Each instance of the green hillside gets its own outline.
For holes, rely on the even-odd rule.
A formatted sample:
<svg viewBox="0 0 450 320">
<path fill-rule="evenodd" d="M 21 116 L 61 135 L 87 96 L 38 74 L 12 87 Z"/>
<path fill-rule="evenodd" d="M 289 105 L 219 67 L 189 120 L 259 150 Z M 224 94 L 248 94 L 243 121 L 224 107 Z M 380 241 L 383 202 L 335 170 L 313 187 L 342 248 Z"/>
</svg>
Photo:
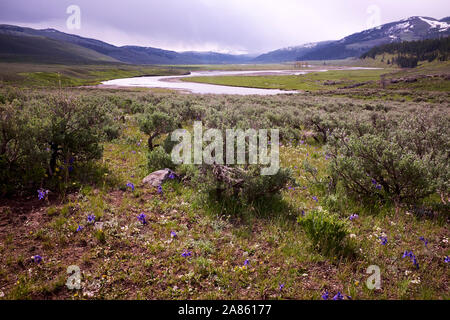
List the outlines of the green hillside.
<svg viewBox="0 0 450 320">
<path fill-rule="evenodd" d="M 119 61 L 90 49 L 66 42 L 62 42 L 44 37 L 26 36 L 20 36 L 0 34 L 0 46 L 2 49 L 0 53 L 0 60 L 6 62 L 14 62 L 18 61 L 27 62 L 54 63 L 73 64 L 77 64 L 107 62 L 112 63 Z"/>
</svg>

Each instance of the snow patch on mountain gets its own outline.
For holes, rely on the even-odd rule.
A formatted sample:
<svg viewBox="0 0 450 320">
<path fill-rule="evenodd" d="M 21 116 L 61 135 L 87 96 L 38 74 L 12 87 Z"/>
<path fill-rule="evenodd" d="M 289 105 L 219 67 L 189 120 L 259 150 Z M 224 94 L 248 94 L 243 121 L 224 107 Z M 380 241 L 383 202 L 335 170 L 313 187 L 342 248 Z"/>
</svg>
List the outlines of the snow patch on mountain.
<svg viewBox="0 0 450 320">
<path fill-rule="evenodd" d="M 418 17 L 424 22 L 425 22 L 430 25 L 431 28 L 435 29 L 437 28 L 441 32 L 448 30 L 450 28 L 450 24 L 449 24 L 445 22 L 437 21 L 428 19 L 423 17 Z"/>
</svg>

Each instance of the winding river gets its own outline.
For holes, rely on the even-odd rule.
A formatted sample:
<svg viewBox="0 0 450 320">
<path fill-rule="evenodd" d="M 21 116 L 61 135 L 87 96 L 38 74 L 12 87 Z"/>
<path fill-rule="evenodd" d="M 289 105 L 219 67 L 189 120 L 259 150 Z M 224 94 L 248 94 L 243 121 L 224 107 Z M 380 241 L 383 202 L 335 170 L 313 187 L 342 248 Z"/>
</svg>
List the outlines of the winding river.
<svg viewBox="0 0 450 320">
<path fill-rule="evenodd" d="M 138 87 L 161 88 L 179 90 L 190 93 L 203 94 L 226 94 L 249 95 L 268 95 L 285 94 L 300 93 L 297 91 L 291 91 L 275 89 L 265 89 L 244 87 L 219 85 L 181 81 L 180 78 L 185 78 L 201 76 L 234 76 L 238 75 L 247 76 L 270 75 L 300 75 L 315 72 L 325 72 L 329 69 L 310 69 L 306 70 L 263 70 L 241 71 L 201 71 L 193 72 L 188 75 L 178 76 L 150 76 L 116 79 L 102 82 L 101 86 L 126 87 Z M 374 69 L 372 68 L 348 67 L 336 69 L 339 70 Z"/>
</svg>

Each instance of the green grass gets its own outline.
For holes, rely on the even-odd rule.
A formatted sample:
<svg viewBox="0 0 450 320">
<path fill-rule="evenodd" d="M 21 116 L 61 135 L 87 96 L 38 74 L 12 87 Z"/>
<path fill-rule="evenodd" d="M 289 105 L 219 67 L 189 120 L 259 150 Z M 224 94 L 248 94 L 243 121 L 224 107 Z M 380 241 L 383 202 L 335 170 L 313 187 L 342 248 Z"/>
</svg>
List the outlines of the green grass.
<svg viewBox="0 0 450 320">
<path fill-rule="evenodd" d="M 178 67 L 146 66 L 141 66 L 118 64 L 92 65 L 63 65 L 53 64 L 41 65 L 21 63 L 0 63 L 0 84 L 33 87 L 60 87 L 58 86 L 66 87 L 95 85 L 99 84 L 103 81 L 114 79 L 141 76 L 152 76 L 175 75 L 187 74 L 188 70 Z"/>
<path fill-rule="evenodd" d="M 182 79 L 183 81 L 205 83 L 222 85 L 259 88 L 290 90 L 306 90 L 310 91 L 338 89 L 338 88 L 362 82 L 378 81 L 381 75 L 389 72 L 385 70 L 347 70 L 345 71 L 333 70 L 325 72 L 315 72 L 304 75 L 274 76 L 233 76 L 201 77 L 191 77 Z M 331 85 L 324 85 L 328 81 L 334 81 L 339 83 Z"/>
<path fill-rule="evenodd" d="M 178 182 L 163 184 L 163 194 L 158 194 L 155 189 L 140 186 L 140 181 L 146 174 L 146 147 L 146 136 L 140 132 L 134 119 L 130 117 L 120 138 L 104 145 L 104 157 L 98 164 L 106 167 L 116 182 L 82 187 L 60 203 L 44 204 L 29 219 L 38 219 L 41 214 L 45 217 L 39 224 L 32 223 L 16 225 L 12 234 L 0 234 L 0 275 L 1 289 L 7 299 L 293 299 L 319 299 L 323 291 L 328 290 L 332 295 L 339 291 L 356 299 L 449 299 L 449 293 L 446 280 L 448 268 L 443 262 L 443 257 L 449 254 L 448 245 L 442 241 L 448 236 L 448 227 L 435 221 L 423 221 L 403 212 L 397 216 L 389 207 L 383 214 L 375 215 L 366 212 L 356 203 L 343 201 L 343 219 L 356 212 L 361 216 L 349 225 L 358 251 L 357 259 L 334 259 L 313 250 L 307 236 L 295 219 L 300 210 L 310 211 L 323 205 L 323 198 L 317 203 L 311 197 L 317 193 L 312 179 L 300 167 L 305 158 L 318 169 L 319 177 L 326 176 L 327 161 L 322 147 L 311 143 L 295 145 L 287 144 L 280 148 L 282 166 L 292 168 L 301 187 L 284 191 L 281 198 L 285 206 L 274 206 L 272 214 L 261 216 L 250 209 L 240 218 L 223 216 L 220 207 L 206 206 L 196 187 Z M 69 291 L 65 286 L 66 267 L 74 264 L 80 266 L 83 275 L 82 290 Z M 367 267 L 372 264 L 380 266 L 382 273 L 382 290 L 369 291 L 365 285 Z M 414 269 L 409 261 L 401 258 L 404 250 L 413 250 L 421 265 L 419 270 Z M 95 214 L 96 220 L 104 223 L 102 232 L 86 222 L 87 214 Z M 39 253 L 43 258 L 43 263 L 38 265 L 32 263 L 28 257 Z M 147 215 L 148 224 L 142 226 L 136 218 L 141 212 Z M 388 244 L 384 247 L 377 238 L 383 233 L 388 236 Z M 430 253 L 418 239 L 421 236 L 428 238 Z M 133 182 L 137 188 L 134 192 L 124 186 L 128 182 Z M 186 258 L 181 256 L 184 250 L 192 251 L 192 257 Z M 178 233 L 176 239 L 170 236 L 171 231 Z M 75 231 L 78 225 L 85 227 L 79 232 Z M 278 290 L 280 283 L 285 285 L 283 291 Z M 243 266 L 246 259 L 251 263 L 247 266 Z"/>
</svg>

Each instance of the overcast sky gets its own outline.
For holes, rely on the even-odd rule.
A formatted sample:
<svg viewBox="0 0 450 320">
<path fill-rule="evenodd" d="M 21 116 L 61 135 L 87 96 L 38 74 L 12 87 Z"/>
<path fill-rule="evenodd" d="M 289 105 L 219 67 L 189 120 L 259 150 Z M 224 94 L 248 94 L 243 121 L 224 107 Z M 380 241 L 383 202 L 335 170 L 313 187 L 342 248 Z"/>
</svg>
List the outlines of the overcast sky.
<svg viewBox="0 0 450 320">
<path fill-rule="evenodd" d="M 179 51 L 195 50 L 240 53 L 260 53 L 284 47 L 325 40 L 335 40 L 377 25 L 399 20 L 407 17 L 420 15 L 440 19 L 450 15 L 450 0 L 444 0 L 205 0 L 52 0 L 0 0 L 0 23 L 5 23 L 36 28 L 54 28 L 64 32 L 77 34 L 98 39 L 117 45 L 135 45 L 156 47 Z M 66 12 L 69 5 L 77 5 L 81 12 L 80 29 L 68 29 L 67 22 L 69 16 Z"/>
</svg>

